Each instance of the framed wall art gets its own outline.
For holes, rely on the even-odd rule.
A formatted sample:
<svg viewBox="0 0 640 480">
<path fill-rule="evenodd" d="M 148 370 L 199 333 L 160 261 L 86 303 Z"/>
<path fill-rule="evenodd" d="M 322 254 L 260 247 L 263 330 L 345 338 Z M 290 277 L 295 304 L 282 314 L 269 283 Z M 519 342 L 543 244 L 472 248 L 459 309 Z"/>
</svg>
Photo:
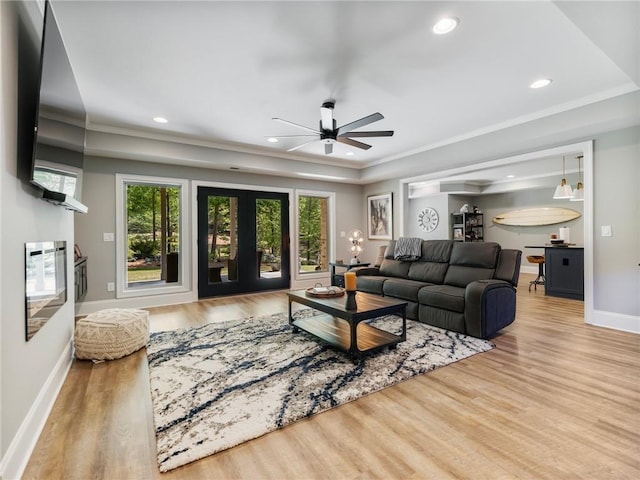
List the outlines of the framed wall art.
<svg viewBox="0 0 640 480">
<path fill-rule="evenodd" d="M 393 217 L 392 192 L 383 194 L 370 196 L 367 197 L 368 209 L 368 238 L 374 240 L 391 240 L 393 237 Z"/>
</svg>

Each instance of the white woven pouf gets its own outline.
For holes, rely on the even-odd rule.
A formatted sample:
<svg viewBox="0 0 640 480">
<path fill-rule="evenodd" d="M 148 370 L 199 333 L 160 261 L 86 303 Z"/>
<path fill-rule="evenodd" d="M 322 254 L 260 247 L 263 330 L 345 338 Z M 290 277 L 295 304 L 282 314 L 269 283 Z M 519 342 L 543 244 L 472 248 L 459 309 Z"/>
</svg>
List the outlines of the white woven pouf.
<svg viewBox="0 0 640 480">
<path fill-rule="evenodd" d="M 148 311 L 135 309 L 125 309 L 116 308 L 102 310 L 88 315 L 76 322 L 74 338 L 75 342 L 75 354 L 78 359 L 103 360 L 111 360 L 120 358 L 130 354 L 147 345 L 149 338 Z"/>
</svg>

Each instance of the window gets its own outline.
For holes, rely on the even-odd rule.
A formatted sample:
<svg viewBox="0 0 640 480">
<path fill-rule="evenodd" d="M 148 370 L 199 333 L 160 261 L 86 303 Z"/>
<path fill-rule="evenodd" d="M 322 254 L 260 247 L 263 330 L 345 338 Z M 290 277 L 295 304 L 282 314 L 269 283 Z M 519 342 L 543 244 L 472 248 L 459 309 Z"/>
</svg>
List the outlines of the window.
<svg viewBox="0 0 640 480">
<path fill-rule="evenodd" d="M 187 182 L 180 180 L 118 175 L 117 180 L 118 193 L 117 222 L 120 227 L 117 231 L 117 293 L 119 297 L 150 295 L 185 290 L 188 253 L 188 243 L 185 237 L 188 233 L 186 207 Z"/>
<path fill-rule="evenodd" d="M 334 194 L 319 192 L 297 192 L 297 230 L 298 236 L 296 248 L 298 260 L 298 273 L 305 276 L 315 273 L 328 273 L 330 259 L 333 254 L 332 233 L 335 229 L 333 224 L 334 220 L 333 208 L 334 202 Z"/>
</svg>

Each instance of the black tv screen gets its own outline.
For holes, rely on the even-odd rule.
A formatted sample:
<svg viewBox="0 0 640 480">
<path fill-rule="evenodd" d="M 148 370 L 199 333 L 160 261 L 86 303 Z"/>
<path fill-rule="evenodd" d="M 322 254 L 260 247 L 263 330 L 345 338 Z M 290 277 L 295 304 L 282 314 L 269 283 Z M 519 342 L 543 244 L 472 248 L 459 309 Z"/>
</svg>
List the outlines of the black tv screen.
<svg viewBox="0 0 640 480">
<path fill-rule="evenodd" d="M 84 106 L 52 6 L 48 0 L 45 5 L 43 34 L 41 47 L 39 97 L 34 132 L 35 131 L 30 182 L 42 191 L 42 198 L 53 203 L 61 204 L 67 208 L 84 213 L 88 209 L 81 203 L 82 172 L 84 157 L 86 115 Z"/>
</svg>

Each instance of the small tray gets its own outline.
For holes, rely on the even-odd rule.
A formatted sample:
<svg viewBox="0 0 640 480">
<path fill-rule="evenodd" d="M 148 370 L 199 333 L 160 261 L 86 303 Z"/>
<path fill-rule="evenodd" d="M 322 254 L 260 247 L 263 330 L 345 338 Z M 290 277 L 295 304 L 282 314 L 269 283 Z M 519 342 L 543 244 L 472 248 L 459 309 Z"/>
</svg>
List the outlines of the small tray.
<svg viewBox="0 0 640 480">
<path fill-rule="evenodd" d="M 305 289 L 305 293 L 307 296 L 321 298 L 330 298 L 343 296 L 345 292 L 343 288 L 336 286 L 331 286 L 329 287 L 313 287 Z"/>
</svg>

